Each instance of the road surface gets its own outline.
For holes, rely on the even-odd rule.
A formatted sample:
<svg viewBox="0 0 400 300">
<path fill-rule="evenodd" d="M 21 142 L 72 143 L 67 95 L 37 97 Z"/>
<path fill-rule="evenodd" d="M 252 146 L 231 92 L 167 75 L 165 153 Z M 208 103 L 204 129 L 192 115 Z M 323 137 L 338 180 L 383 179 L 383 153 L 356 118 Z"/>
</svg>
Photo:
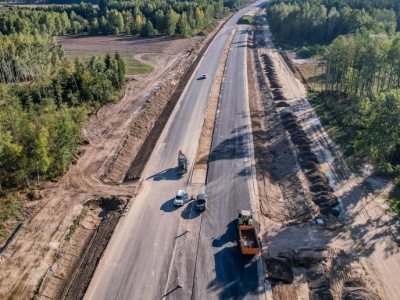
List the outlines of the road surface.
<svg viewBox="0 0 400 300">
<path fill-rule="evenodd" d="M 257 295 L 259 288 L 259 275 L 256 258 L 245 260 L 239 256 L 235 240 L 237 236 L 234 223 L 237 209 L 250 207 L 250 188 L 252 173 L 250 163 L 250 143 L 251 139 L 246 99 L 245 39 L 247 30 L 239 30 L 235 37 L 227 70 L 226 81 L 224 85 L 213 145 L 207 189 L 210 198 L 209 209 L 202 215 L 194 210 L 191 202 L 180 208 L 173 207 L 173 199 L 178 189 L 185 189 L 190 195 L 205 191 L 204 185 L 189 185 L 189 175 L 181 178 L 176 175 L 177 155 L 180 149 L 188 156 L 191 168 L 195 157 L 205 111 L 216 69 L 229 34 L 239 19 L 249 8 L 242 10 L 228 21 L 206 53 L 170 119 L 154 150 L 143 175 L 144 182 L 141 190 L 125 218 L 120 222 L 101 260 L 84 299 L 150 299 L 171 298 L 176 299 L 233 298 Z M 201 79 L 202 74 L 208 74 L 208 79 Z"/>
<path fill-rule="evenodd" d="M 212 145 L 206 191 L 210 199 L 209 209 L 203 216 L 201 226 L 194 290 L 194 299 L 249 299 L 258 298 L 262 292 L 258 274 L 259 270 L 257 257 L 250 257 L 241 255 L 238 245 L 237 220 L 237 209 L 251 209 L 251 195 L 255 194 L 252 179 L 255 171 L 252 162 L 252 137 L 247 95 L 246 41 L 248 30 L 242 27 L 236 33 L 233 40 L 225 71 Z"/>
</svg>

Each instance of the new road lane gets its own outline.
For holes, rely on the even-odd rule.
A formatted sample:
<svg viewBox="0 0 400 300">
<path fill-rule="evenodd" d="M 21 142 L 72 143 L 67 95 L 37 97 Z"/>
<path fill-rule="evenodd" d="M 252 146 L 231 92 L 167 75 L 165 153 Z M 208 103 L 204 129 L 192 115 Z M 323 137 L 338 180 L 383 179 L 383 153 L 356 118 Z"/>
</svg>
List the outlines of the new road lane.
<svg viewBox="0 0 400 300">
<path fill-rule="evenodd" d="M 242 27 L 237 31 L 232 42 L 225 70 L 214 133 L 208 173 L 208 183 L 206 189 L 209 199 L 209 207 L 202 217 L 200 237 L 194 285 L 194 299 L 258 299 L 263 291 L 260 281 L 258 262 L 257 257 L 246 257 L 241 254 L 238 244 L 237 221 L 237 213 L 239 209 L 252 209 L 252 203 L 255 192 L 253 188 L 253 179 L 254 175 L 252 133 L 248 105 L 246 55 L 248 30 Z"/>
<path fill-rule="evenodd" d="M 160 299 L 164 297 L 186 299 L 193 297 L 197 299 L 209 299 L 193 293 L 194 272 L 199 279 L 202 275 L 196 271 L 207 267 L 207 274 L 211 274 L 214 269 L 219 270 L 219 255 L 213 255 L 214 247 L 203 250 L 211 252 L 212 260 L 207 259 L 205 267 L 199 267 L 199 257 L 196 261 L 197 248 L 202 220 L 202 215 L 192 213 L 193 206 L 188 204 L 180 208 L 173 207 L 173 199 L 178 189 L 188 190 L 189 194 L 204 190 L 204 187 L 189 186 L 188 175 L 182 178 L 178 177 L 176 173 L 178 151 L 181 150 L 188 156 L 191 167 L 194 160 L 213 79 L 224 47 L 230 32 L 242 15 L 248 10 L 257 6 L 253 5 L 234 15 L 222 29 L 206 53 L 166 126 L 154 150 L 142 177 L 143 181 L 142 188 L 127 214 L 118 225 L 100 262 L 84 299 Z M 226 210 L 222 207 L 213 213 L 212 205 L 204 216 L 215 220 L 217 229 L 227 225 L 233 227 L 234 211 L 238 208 L 224 204 Z M 210 172 L 213 186 L 217 186 L 217 176 L 225 176 L 230 173 L 230 178 L 245 182 L 248 175 L 244 169 L 244 176 L 236 178 L 231 176 L 232 169 L 228 169 L 220 174 L 214 169 L 219 166 L 218 161 L 242 165 L 248 157 L 218 160 L 219 155 L 213 155 Z M 238 132 L 237 146 L 248 140 L 245 136 L 248 129 L 243 129 L 246 123 L 243 119 L 242 123 L 233 125 L 230 131 Z M 236 289 L 246 295 L 253 294 L 257 287 L 242 276 L 243 282 L 235 282 L 236 286 L 243 285 L 244 289 Z M 233 192 L 211 187 L 210 198 L 221 199 L 217 191 L 231 197 Z M 213 234 L 219 234 L 219 230 L 207 232 L 202 230 L 202 239 L 207 238 L 212 243 Z M 244 269 L 255 276 L 255 263 L 250 262 Z M 241 115 L 234 114 L 231 118 L 236 119 L 246 117 L 245 109 L 237 108 Z M 240 195 L 248 191 L 239 186 L 235 188 Z M 216 274 L 214 281 L 218 284 L 224 282 L 218 279 L 224 274 Z M 248 196 L 241 200 L 247 209 L 249 200 Z M 209 218 L 204 228 L 212 228 Z M 206 289 L 213 292 L 218 297 L 218 293 L 210 286 Z M 237 264 L 236 257 L 232 257 L 231 265 Z M 200 79 L 204 73 L 208 75 L 208 79 Z M 228 281 L 224 281 L 229 284 L 233 283 L 230 276 Z M 237 275 L 234 271 L 226 276 Z M 238 167 L 239 173 L 244 168 Z M 204 248 L 203 241 L 199 247 Z M 245 81 L 239 81 L 242 86 Z M 213 145 L 219 146 L 218 142 Z M 242 129 L 243 134 L 239 134 Z"/>
</svg>

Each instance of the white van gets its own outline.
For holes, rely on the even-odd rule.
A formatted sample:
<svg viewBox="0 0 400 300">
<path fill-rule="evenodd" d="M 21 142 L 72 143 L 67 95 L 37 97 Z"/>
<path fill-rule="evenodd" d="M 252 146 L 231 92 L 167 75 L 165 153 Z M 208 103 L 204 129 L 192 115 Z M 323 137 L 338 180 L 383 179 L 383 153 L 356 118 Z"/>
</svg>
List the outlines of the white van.
<svg viewBox="0 0 400 300">
<path fill-rule="evenodd" d="M 174 200 L 174 205 L 179 206 L 185 205 L 183 204 L 187 202 L 188 202 L 189 198 L 188 194 L 183 190 L 178 190 Z"/>
</svg>

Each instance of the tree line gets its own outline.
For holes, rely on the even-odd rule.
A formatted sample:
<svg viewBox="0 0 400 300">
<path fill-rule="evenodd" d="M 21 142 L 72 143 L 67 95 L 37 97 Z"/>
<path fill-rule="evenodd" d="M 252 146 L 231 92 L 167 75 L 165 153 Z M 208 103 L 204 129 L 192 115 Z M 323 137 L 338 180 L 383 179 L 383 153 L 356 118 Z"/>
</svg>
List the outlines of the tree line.
<svg viewBox="0 0 400 300">
<path fill-rule="evenodd" d="M 13 8 L 6 12 L 0 13 L 0 30 L 4 35 L 15 33 L 33 34 L 37 32 L 53 35 L 89 33 L 93 35 L 137 34 L 143 36 L 163 35 L 188 37 L 201 31 L 212 22 L 214 18 L 220 19 L 227 14 L 231 8 L 238 4 L 238 0 L 234 0 L 226 2 L 222 0 L 215 1 L 209 0 L 186 2 L 180 2 L 173 0 L 159 0 L 150 2 L 143 0 L 111 2 L 104 0 L 100 0 L 97 8 L 88 3 L 73 4 L 72 6 L 66 6 L 56 5 L 32 9 L 20 8 Z"/>
<path fill-rule="evenodd" d="M 357 156 L 365 157 L 379 169 L 388 172 L 400 172 L 400 36 L 397 32 L 399 15 L 399 1 L 347 0 L 308 0 L 286 1 L 273 0 L 267 10 L 268 19 L 274 35 L 277 39 L 292 45 L 319 45 L 320 52 L 317 57 L 323 67 L 322 78 L 324 85 L 323 91 L 309 95 L 311 99 L 323 104 L 325 111 L 320 111 L 322 119 L 342 133 L 334 133 L 339 136 L 345 133 L 340 140 L 343 146 Z"/>
<path fill-rule="evenodd" d="M 391 39 L 385 34 L 371 34 L 366 31 L 360 30 L 352 37 L 339 36 L 326 48 L 321 58 L 325 66 L 324 74 L 325 88 L 324 96 L 328 105 L 332 109 L 336 109 L 337 100 L 342 99 L 340 103 L 346 107 L 346 112 L 341 117 L 343 126 L 349 126 L 355 130 L 351 142 L 357 152 L 366 156 L 381 169 L 392 172 L 400 170 L 400 35 Z"/>
<path fill-rule="evenodd" d="M 329 1 L 314 0 L 306 1 L 301 0 L 285 3 L 285 1 L 273 0 L 267 9 L 267 14 L 271 30 L 276 35 L 282 40 L 290 43 L 297 42 L 302 44 L 306 43 L 313 44 L 322 44 L 329 43 L 339 35 L 343 35 L 353 33 L 358 29 L 363 28 L 374 33 L 385 33 L 391 36 L 396 33 L 398 12 L 392 8 L 388 9 L 384 8 L 372 8 L 369 10 L 353 8 L 347 5 L 339 5 L 335 6 Z"/>
<path fill-rule="evenodd" d="M 0 49 L 1 65 L 7 68 L 0 68 L 0 184 L 2 188 L 10 188 L 61 175 L 67 170 L 81 142 L 80 131 L 87 118 L 88 113 L 96 109 L 102 104 L 118 99 L 124 87 L 125 64 L 119 54 L 107 55 L 102 59 L 93 56 L 89 61 L 84 62 L 77 59 L 73 61 L 65 58 L 62 50 L 50 36 L 13 34 L 8 36 L 0 36 Z"/>
</svg>

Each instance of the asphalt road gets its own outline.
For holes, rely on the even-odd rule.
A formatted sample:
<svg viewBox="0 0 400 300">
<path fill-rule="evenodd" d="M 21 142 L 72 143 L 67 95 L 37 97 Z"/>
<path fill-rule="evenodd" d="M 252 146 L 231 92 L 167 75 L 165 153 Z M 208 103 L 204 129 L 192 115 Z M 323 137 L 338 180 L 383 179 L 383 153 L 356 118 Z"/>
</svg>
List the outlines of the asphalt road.
<svg viewBox="0 0 400 300">
<path fill-rule="evenodd" d="M 252 162 L 252 138 L 250 118 L 248 110 L 246 52 L 246 41 L 248 32 L 246 28 L 240 27 L 233 39 L 225 71 L 212 145 L 206 191 L 209 197 L 209 208 L 202 218 L 193 299 L 251 299 L 258 298 L 262 292 L 260 281 L 257 257 L 242 256 L 238 244 L 237 221 L 237 210 L 242 209 L 252 209 L 252 195 L 256 194 L 253 188 L 253 176 L 255 172 Z"/>
<path fill-rule="evenodd" d="M 215 131 L 207 190 L 210 200 L 209 209 L 202 215 L 194 210 L 191 202 L 180 208 L 173 207 L 173 199 L 178 189 L 184 189 L 193 195 L 204 191 L 206 187 L 202 185 L 189 185 L 189 175 L 181 178 L 176 175 L 177 155 L 180 149 L 187 155 L 192 166 L 201 132 L 204 115 L 214 76 L 225 44 L 230 33 L 237 21 L 249 8 L 242 10 L 227 22 L 206 53 L 169 121 L 154 150 L 143 175 L 144 182 L 141 190 L 125 218 L 120 222 L 101 260 L 84 299 L 160 299 L 164 297 L 172 299 L 200 299 L 223 298 L 228 299 L 258 296 L 259 280 L 256 258 L 245 259 L 239 255 L 236 243 L 237 237 L 235 222 L 237 209 L 250 207 L 251 182 L 252 178 L 249 118 L 247 107 L 245 56 L 244 40 L 247 33 L 239 30 L 234 39 L 228 65 Z M 208 75 L 207 80 L 200 79 L 203 73 Z"/>
</svg>

